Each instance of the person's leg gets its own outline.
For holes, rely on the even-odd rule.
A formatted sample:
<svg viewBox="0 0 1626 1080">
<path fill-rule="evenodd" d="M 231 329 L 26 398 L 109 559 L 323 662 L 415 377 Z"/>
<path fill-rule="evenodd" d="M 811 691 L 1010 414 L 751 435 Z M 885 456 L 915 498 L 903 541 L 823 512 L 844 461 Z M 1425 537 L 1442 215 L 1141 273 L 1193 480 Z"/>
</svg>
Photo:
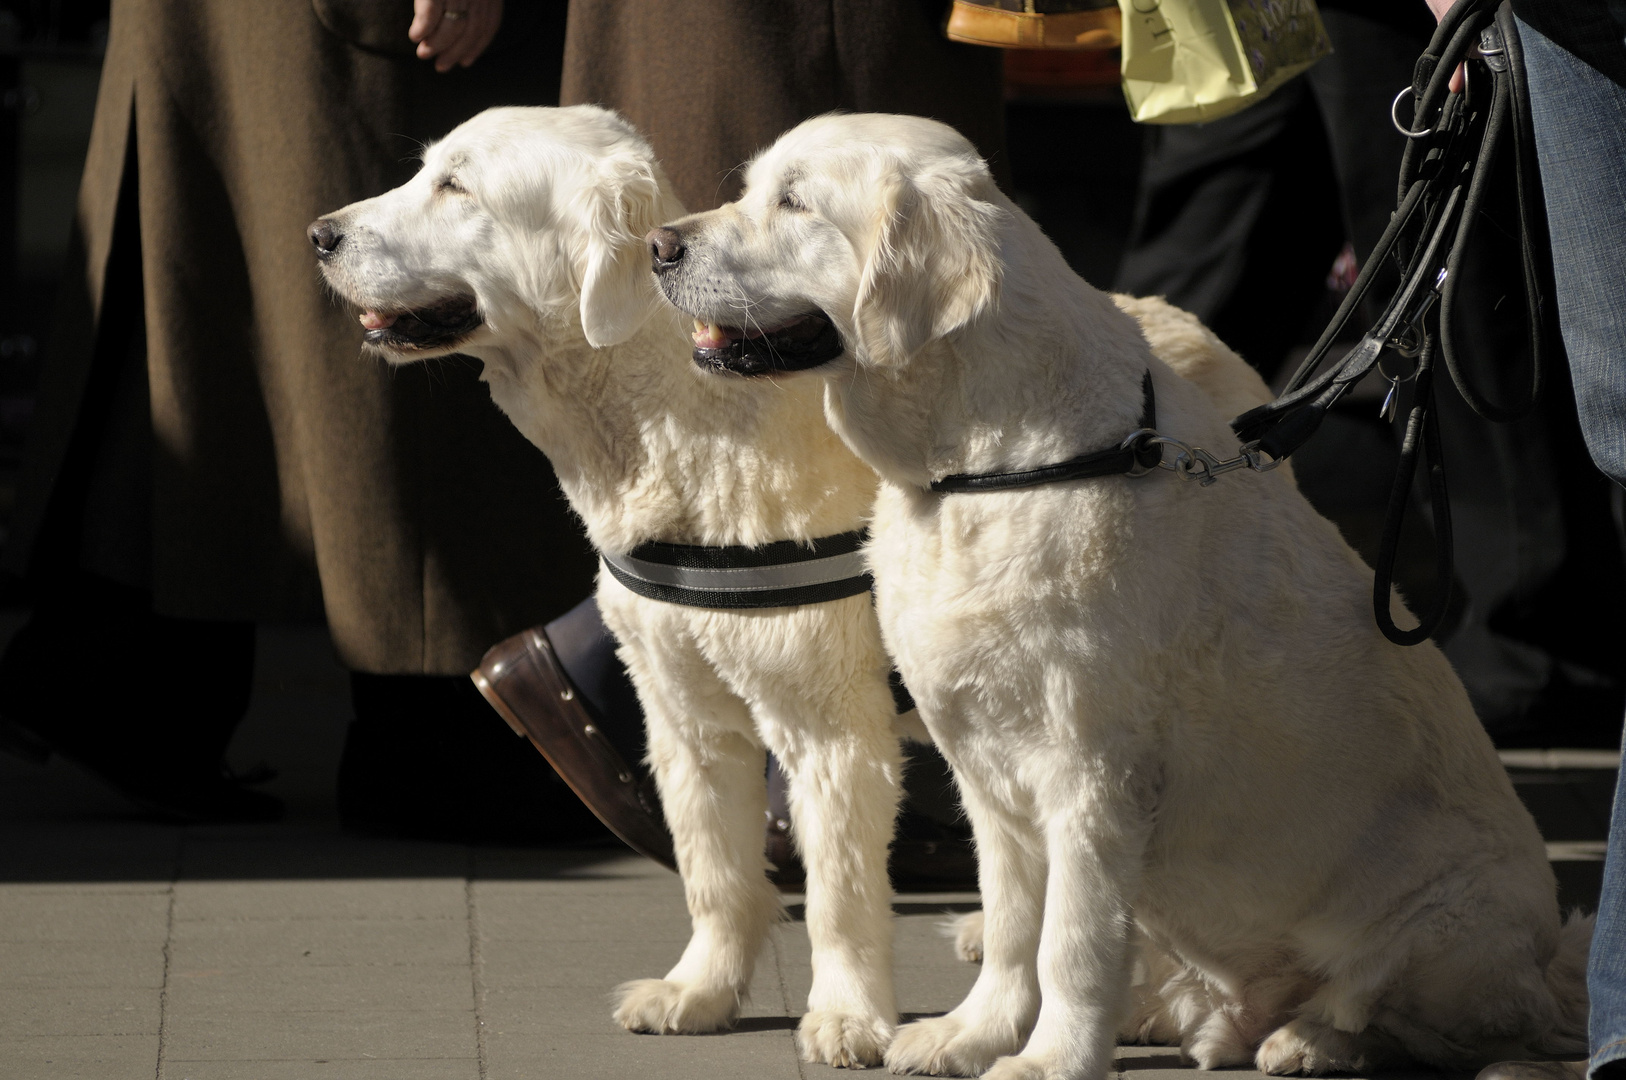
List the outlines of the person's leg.
<svg viewBox="0 0 1626 1080">
<path fill-rule="evenodd" d="M 1520 29 L 1530 86 L 1532 111 L 1555 265 L 1559 322 L 1570 364 L 1583 431 L 1595 464 L 1616 482 L 1626 486 L 1626 281 L 1619 272 L 1619 257 L 1626 244 L 1626 88 L 1522 19 Z"/>
<path fill-rule="evenodd" d="M 1159 295 L 1199 317 L 1269 380 L 1290 350 L 1324 288 L 1323 281 L 1344 239 L 1325 132 L 1304 80 L 1299 78 L 1243 112 L 1201 125 L 1174 125 L 1149 129 L 1131 237 L 1113 288 L 1138 296 Z"/>
<path fill-rule="evenodd" d="M 155 611 L 151 592 L 152 438 L 139 232 L 136 227 L 134 159 L 127 163 L 87 379 L 73 402 L 57 401 L 52 412 L 68 419 L 73 428 L 37 520 L 26 563 L 31 615 L 0 657 L 0 746 L 40 761 L 55 753 L 76 763 L 150 812 L 187 822 L 265 820 L 281 815 L 281 801 L 236 782 L 224 765 L 225 748 L 249 707 L 256 633 L 251 621 L 174 618 Z M 50 362 L 70 365 L 80 358 L 56 355 Z"/>
<path fill-rule="evenodd" d="M 1570 363 L 1582 429 L 1597 466 L 1618 483 L 1626 484 L 1626 281 L 1619 273 L 1620 252 L 1626 251 L 1626 88 L 1620 76 L 1626 71 L 1626 11 L 1598 4 L 1521 5 L 1519 28 L 1531 93 L 1531 106 L 1555 264 L 1559 322 Z M 1591 1075 L 1608 1075 L 1626 1068 L 1626 803 L 1617 790 L 1599 912 L 1589 966 Z"/>
</svg>

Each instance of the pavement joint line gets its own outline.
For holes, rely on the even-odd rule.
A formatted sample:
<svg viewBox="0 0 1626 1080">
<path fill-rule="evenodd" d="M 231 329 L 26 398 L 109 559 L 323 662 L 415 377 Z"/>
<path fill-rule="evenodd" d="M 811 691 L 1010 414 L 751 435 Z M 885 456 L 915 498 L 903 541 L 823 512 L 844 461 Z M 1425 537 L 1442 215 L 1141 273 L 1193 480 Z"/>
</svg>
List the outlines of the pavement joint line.
<svg viewBox="0 0 1626 1080">
<path fill-rule="evenodd" d="M 776 924 L 771 928 L 768 941 L 773 961 L 776 979 L 779 986 L 782 1012 L 787 1017 L 794 1016 L 784 970 L 780 945 L 780 937 L 786 925 L 782 922 Z M 793 1030 L 790 1041 L 790 1052 L 799 1080 L 806 1080 L 806 1073 L 795 1035 Z"/>
<path fill-rule="evenodd" d="M 487 996 L 483 975 L 483 960 L 475 892 L 475 871 L 471 865 L 469 874 L 465 881 L 465 896 L 469 942 L 471 991 L 473 999 L 473 1012 L 475 1027 L 477 1070 L 479 1080 L 488 1080 L 488 1068 L 486 1026 L 484 1011 Z M 473 862 L 473 852 L 471 848 L 470 857 Z"/>
<path fill-rule="evenodd" d="M 165 936 L 162 951 L 162 974 L 158 1004 L 158 1030 L 155 1060 L 155 1080 L 163 1080 L 166 1044 L 168 1032 L 168 1003 L 175 918 L 177 883 L 180 871 L 179 848 L 183 842 L 178 836 L 175 876 L 169 885 Z"/>
</svg>

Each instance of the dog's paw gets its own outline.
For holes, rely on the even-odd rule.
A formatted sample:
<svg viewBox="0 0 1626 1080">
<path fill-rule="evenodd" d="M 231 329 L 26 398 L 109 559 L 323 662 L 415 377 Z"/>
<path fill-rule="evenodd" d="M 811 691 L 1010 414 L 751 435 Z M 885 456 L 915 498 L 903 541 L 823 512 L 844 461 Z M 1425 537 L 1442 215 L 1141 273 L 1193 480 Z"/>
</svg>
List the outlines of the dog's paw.
<svg viewBox="0 0 1626 1080">
<path fill-rule="evenodd" d="M 740 995 L 732 990 L 699 991 L 679 983 L 657 979 L 643 979 L 625 983 L 616 988 L 617 1003 L 613 1018 L 629 1031 L 662 1034 L 678 1033 L 695 1034 L 711 1032 L 730 1026 L 739 1013 Z"/>
<path fill-rule="evenodd" d="M 966 962 L 980 963 L 983 958 L 984 914 L 980 910 L 963 914 L 947 920 L 940 924 L 941 933 L 951 941 L 957 958 Z"/>
<path fill-rule="evenodd" d="M 983 1080 L 1057 1080 L 1059 1075 L 1048 1069 L 1039 1058 L 1019 1055 L 998 1058 L 983 1075 Z"/>
<path fill-rule="evenodd" d="M 1262 1043 L 1255 1054 L 1255 1067 L 1268 1075 L 1322 1076 L 1334 1073 L 1363 1072 L 1375 1064 L 1383 1064 L 1362 1051 L 1362 1036 L 1339 1031 L 1325 1025 L 1295 1020 L 1273 1031 Z"/>
<path fill-rule="evenodd" d="M 798 1029 L 796 1040 L 803 1062 L 826 1064 L 839 1068 L 861 1068 L 880 1064 L 895 1031 L 894 1025 L 881 1018 L 827 1010 L 815 1010 L 804 1015 Z"/>
<path fill-rule="evenodd" d="M 886 1067 L 895 1074 L 921 1074 L 941 1076 L 979 1076 L 997 1059 L 1018 1049 L 1015 1038 L 995 1038 L 979 1030 L 969 1028 L 959 1019 L 951 1015 L 918 1021 L 900 1028 L 885 1055 Z"/>
</svg>

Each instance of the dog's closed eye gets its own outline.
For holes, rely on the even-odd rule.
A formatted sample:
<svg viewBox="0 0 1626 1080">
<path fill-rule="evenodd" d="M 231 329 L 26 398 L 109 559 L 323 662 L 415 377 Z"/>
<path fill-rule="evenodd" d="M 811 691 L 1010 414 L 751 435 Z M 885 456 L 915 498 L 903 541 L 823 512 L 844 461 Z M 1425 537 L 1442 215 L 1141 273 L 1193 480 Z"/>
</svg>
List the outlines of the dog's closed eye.
<svg viewBox="0 0 1626 1080">
<path fill-rule="evenodd" d="M 808 206 L 792 191 L 787 190 L 781 194 L 778 203 L 779 208 L 794 212 L 805 212 Z"/>
<path fill-rule="evenodd" d="M 449 174 L 436 179 L 434 186 L 436 193 L 461 194 L 468 194 L 467 190 L 455 175 Z"/>
</svg>

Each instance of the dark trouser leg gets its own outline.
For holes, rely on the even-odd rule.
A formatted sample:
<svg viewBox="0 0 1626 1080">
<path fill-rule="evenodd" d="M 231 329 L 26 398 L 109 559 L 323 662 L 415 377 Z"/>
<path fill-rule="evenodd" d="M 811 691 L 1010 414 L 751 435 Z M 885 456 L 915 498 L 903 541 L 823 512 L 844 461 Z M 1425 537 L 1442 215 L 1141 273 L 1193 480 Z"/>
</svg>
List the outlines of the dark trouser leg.
<svg viewBox="0 0 1626 1080">
<path fill-rule="evenodd" d="M 28 585 L 34 612 L 0 661 L 0 717 L 10 731 L 9 745 L 37 757 L 55 752 L 74 760 L 149 810 L 184 820 L 261 820 L 281 814 L 277 799 L 244 789 L 224 775 L 222 753 L 247 709 L 253 671 L 254 631 L 252 623 L 181 619 L 155 614 L 149 590 L 151 515 L 151 434 L 138 234 L 135 229 L 133 156 L 107 270 L 107 288 L 88 378 L 77 406 L 77 420 L 31 553 Z"/>
<path fill-rule="evenodd" d="M 1200 318 L 1269 379 L 1298 339 L 1344 237 L 1327 143 L 1316 107 L 1300 78 L 1246 111 L 1207 124 L 1149 128 L 1134 227 L 1114 288 L 1136 295 L 1161 295 Z"/>
</svg>

